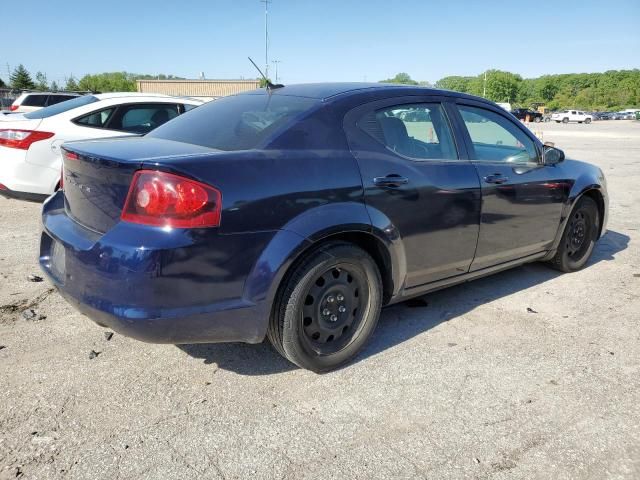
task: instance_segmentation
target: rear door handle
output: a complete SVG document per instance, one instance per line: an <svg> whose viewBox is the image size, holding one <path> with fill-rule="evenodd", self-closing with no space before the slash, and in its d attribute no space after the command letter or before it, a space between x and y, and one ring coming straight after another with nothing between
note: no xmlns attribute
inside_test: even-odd
<svg viewBox="0 0 640 480"><path fill-rule="evenodd" d="M489 175L484 177L484 181L487 183L494 184L502 184L507 182L509 177L505 177L501 175L503 174L495 173L497 174Z"/></svg>
<svg viewBox="0 0 640 480"><path fill-rule="evenodd" d="M384 177L375 177L373 181L374 185L381 187L396 187L402 185L409 184L409 179L396 174L391 174Z"/></svg>

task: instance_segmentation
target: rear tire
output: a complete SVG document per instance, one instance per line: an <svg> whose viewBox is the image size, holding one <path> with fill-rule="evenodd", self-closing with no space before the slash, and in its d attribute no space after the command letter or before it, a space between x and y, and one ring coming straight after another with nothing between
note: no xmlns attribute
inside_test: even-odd
<svg viewBox="0 0 640 480"><path fill-rule="evenodd" d="M534 123L539 123L541 122L541 118L539 117L535 117L534 119Z"/></svg>
<svg viewBox="0 0 640 480"><path fill-rule="evenodd" d="M591 119L587 118L587 120L586 118L584 122L585 124L589 124L591 123Z"/></svg>
<svg viewBox="0 0 640 480"><path fill-rule="evenodd" d="M565 124L569 122L569 119L565 117L565 118L562 119L562 123L566 123Z"/></svg>
<svg viewBox="0 0 640 480"><path fill-rule="evenodd" d="M320 373L335 369L352 360L370 338L377 324L382 304L382 285L380 273L375 262L369 254L353 244L344 242L331 242L308 254L284 281L275 302L267 334L270 341L281 355L300 367Z"/></svg>
<svg viewBox="0 0 640 480"><path fill-rule="evenodd" d="M596 242L600 224L599 211L595 201L589 197L582 197L573 209L565 227L560 244L556 253L550 263L552 267L563 272L572 272L582 269L591 255Z"/></svg>

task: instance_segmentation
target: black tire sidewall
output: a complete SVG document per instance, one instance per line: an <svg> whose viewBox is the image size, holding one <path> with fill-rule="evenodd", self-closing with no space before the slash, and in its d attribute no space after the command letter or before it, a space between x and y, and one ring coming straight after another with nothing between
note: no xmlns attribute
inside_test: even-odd
<svg viewBox="0 0 640 480"><path fill-rule="evenodd" d="M588 197L582 197L571 212L571 216L567 224L563 233L561 246L558 252L559 257L559 267L566 272L570 272L580 270L588 261L594 249L597 238L600 220L599 215L599 211L595 201ZM581 257L577 259L569 257L566 247L566 238L569 233L571 217L580 209L585 209L589 217L589 227L590 243L587 249Z"/></svg>
<svg viewBox="0 0 640 480"><path fill-rule="evenodd" d="M382 285L379 272L374 260L366 252L355 246L342 244L318 252L298 267L289 280L286 291L291 293L282 299L285 306L282 330L282 348L289 360L301 367L317 372L322 372L334 369L351 360L362 348L375 330L380 313L382 301ZM367 310L353 338L344 348L330 355L319 355L311 349L303 337L302 310L306 293L318 274L338 263L350 263L355 268L359 269L367 281L369 290Z"/></svg>

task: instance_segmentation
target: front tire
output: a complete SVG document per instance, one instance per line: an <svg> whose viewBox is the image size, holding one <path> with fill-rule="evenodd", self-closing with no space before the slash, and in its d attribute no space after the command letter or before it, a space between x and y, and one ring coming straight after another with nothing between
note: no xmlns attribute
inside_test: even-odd
<svg viewBox="0 0 640 480"><path fill-rule="evenodd" d="M382 304L382 284L379 270L375 262L369 254L355 245L344 242L331 242L312 252L294 268L293 272L285 279L275 303L268 331L268 338L280 354L298 366L319 373L335 369L352 360L370 338L377 324Z"/></svg>
<svg viewBox="0 0 640 480"><path fill-rule="evenodd" d="M541 122L541 118L539 117L535 117L534 119L534 123L539 123Z"/></svg>
<svg viewBox="0 0 640 480"><path fill-rule="evenodd" d="M600 219L598 207L593 199L589 197L582 197L578 202L572 211L567 223L559 246L556 254L550 262L554 268L563 272L571 272L579 270L584 267L592 253L597 237L599 231Z"/></svg>
<svg viewBox="0 0 640 480"><path fill-rule="evenodd" d="M566 123L565 124L569 122L569 119L565 117L565 118L562 119L562 123Z"/></svg>

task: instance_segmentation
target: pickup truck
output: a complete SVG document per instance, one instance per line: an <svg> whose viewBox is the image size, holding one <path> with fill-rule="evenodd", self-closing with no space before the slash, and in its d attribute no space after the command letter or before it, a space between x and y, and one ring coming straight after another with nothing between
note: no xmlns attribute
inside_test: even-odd
<svg viewBox="0 0 640 480"><path fill-rule="evenodd" d="M524 108L518 108L511 111L514 116L520 120L526 120L529 116L529 121L533 121L537 123L542 121L543 115L539 112Z"/></svg>
<svg viewBox="0 0 640 480"><path fill-rule="evenodd" d="M574 122L590 124L593 119L592 115L586 113L582 111L574 110L565 110L559 112L553 113L551 119L557 123L563 123Z"/></svg>

